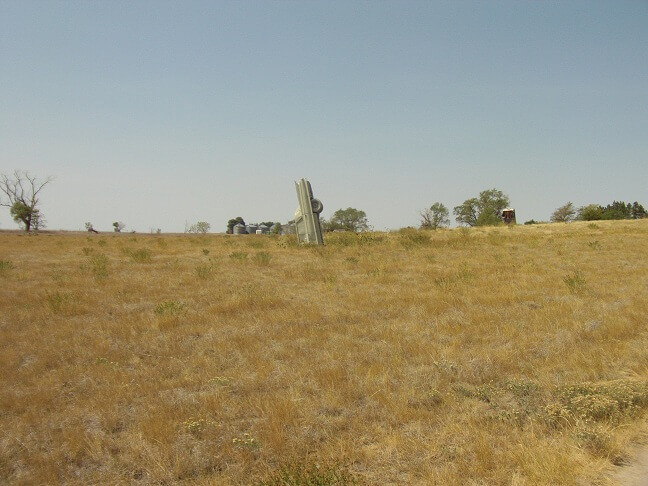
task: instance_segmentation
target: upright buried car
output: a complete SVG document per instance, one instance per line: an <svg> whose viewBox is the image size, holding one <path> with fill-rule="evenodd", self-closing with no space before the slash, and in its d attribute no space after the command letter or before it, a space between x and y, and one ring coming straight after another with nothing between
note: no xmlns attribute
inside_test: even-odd
<svg viewBox="0 0 648 486"><path fill-rule="evenodd" d="M299 206L296 211L294 219L295 223L295 229L299 243L305 243L322 245L323 241L320 221L319 216L323 209L323 205L320 200L313 198L312 188L310 182L305 179L301 179L300 182L295 182Z"/></svg>

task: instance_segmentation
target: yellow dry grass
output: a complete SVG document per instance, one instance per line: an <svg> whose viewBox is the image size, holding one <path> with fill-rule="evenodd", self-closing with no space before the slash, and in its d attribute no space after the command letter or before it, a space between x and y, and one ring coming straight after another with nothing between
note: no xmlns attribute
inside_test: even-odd
<svg viewBox="0 0 648 486"><path fill-rule="evenodd" d="M446 230L330 235L324 248L297 247L289 237L239 236L40 234L0 233L0 482L16 484L174 484L279 484L282 467L305 468L312 479L326 474L362 484L606 484L606 471L623 461L648 409L648 220Z"/></svg>

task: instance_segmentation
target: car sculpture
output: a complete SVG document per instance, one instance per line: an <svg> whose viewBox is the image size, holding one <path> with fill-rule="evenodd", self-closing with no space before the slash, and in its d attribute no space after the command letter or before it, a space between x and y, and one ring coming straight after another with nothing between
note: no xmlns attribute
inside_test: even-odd
<svg viewBox="0 0 648 486"><path fill-rule="evenodd" d="M321 201L313 197L312 188L310 182L305 179L295 182L299 206L296 211L294 219L295 231L299 242L303 243L323 245L322 231L319 216L323 209L323 205Z"/></svg>

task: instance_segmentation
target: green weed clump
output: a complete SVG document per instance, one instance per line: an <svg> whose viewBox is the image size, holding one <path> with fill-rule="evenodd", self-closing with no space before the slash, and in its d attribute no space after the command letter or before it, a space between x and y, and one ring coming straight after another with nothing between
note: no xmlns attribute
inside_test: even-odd
<svg viewBox="0 0 648 486"><path fill-rule="evenodd" d="M180 302L174 301L165 301L157 304L154 310L155 315L160 316L176 316L182 314L186 308L186 305Z"/></svg>
<svg viewBox="0 0 648 486"><path fill-rule="evenodd" d="M581 293L585 288L586 282L582 272L576 271L571 274L564 277L563 281L571 292L575 294Z"/></svg>
<svg viewBox="0 0 648 486"><path fill-rule="evenodd" d="M272 256L269 252L263 251L259 252L257 252L254 257L254 262L258 265L263 266L267 266L269 265L272 258Z"/></svg>
<svg viewBox="0 0 648 486"><path fill-rule="evenodd" d="M152 263L152 253L150 249L146 248L141 248L131 252L131 256L134 261L138 263Z"/></svg>
<svg viewBox="0 0 648 486"><path fill-rule="evenodd" d="M93 254L88 260L92 273L97 280L105 280L108 276L108 257L104 254L100 253L98 254Z"/></svg>
<svg viewBox="0 0 648 486"><path fill-rule="evenodd" d="M7 260L0 260L0 276L4 276L5 275L11 270L15 267L14 266L12 262Z"/></svg>
<svg viewBox="0 0 648 486"><path fill-rule="evenodd" d="M214 271L214 267L212 263L199 264L195 270L198 278L205 280L212 278Z"/></svg>
<svg viewBox="0 0 648 486"><path fill-rule="evenodd" d="M247 260L248 254L247 252L235 251L230 254L229 257L234 260L238 262L243 262Z"/></svg>
<svg viewBox="0 0 648 486"><path fill-rule="evenodd" d="M73 300L72 294L56 291L52 293L46 292L45 300L48 306L52 312L56 314L60 313L67 307L71 304Z"/></svg>

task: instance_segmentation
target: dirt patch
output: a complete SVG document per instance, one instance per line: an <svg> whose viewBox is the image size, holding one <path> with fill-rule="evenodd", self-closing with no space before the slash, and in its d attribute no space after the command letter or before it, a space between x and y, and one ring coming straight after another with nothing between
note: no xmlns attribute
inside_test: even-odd
<svg viewBox="0 0 648 486"><path fill-rule="evenodd" d="M630 464L616 468L611 477L613 484L617 484L627 486L648 486L648 445L645 444L638 447L632 456L632 460Z"/></svg>

